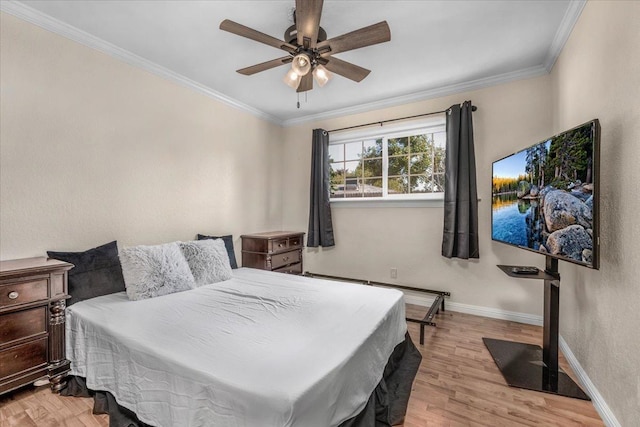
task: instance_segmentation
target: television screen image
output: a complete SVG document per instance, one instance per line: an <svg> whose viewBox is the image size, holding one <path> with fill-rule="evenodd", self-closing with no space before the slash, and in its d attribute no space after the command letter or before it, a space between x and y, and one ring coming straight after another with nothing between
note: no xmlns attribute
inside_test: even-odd
<svg viewBox="0 0 640 427"><path fill-rule="evenodd" d="M543 141L493 163L492 174L492 240L538 252L542 254L593 268L598 268L598 208L599 124L597 119Z"/></svg>

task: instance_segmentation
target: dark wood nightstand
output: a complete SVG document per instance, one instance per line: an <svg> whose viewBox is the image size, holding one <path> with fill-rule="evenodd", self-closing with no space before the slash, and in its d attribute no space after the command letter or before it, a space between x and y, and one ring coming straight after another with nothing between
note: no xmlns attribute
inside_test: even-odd
<svg viewBox="0 0 640 427"><path fill-rule="evenodd" d="M49 377L52 392L59 392L66 384L63 380L69 371L70 363L66 358L65 345L65 313L67 294L67 273L74 265L64 262L40 257L7 261L0 261L0 394L17 388L44 377Z"/></svg>
<svg viewBox="0 0 640 427"><path fill-rule="evenodd" d="M274 231L261 233L242 235L242 266L247 267L292 274L302 274L303 270L303 257L302 250L304 246L303 239L305 233L299 232Z"/></svg>

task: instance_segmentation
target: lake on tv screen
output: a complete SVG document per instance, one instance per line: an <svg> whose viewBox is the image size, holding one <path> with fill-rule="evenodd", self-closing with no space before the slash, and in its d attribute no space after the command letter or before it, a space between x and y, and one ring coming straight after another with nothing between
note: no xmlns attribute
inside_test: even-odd
<svg viewBox="0 0 640 427"><path fill-rule="evenodd" d="M524 202L520 200L514 195L505 195L501 196L493 196L492 206L493 212L493 218L492 235L493 239L520 246L530 247L528 244L526 219L529 214L530 204ZM535 249L539 248L531 246Z"/></svg>

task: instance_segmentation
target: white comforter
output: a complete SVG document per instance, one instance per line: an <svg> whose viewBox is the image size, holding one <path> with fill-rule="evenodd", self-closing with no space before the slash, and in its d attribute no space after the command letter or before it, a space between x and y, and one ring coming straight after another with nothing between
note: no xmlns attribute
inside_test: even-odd
<svg viewBox="0 0 640 427"><path fill-rule="evenodd" d="M403 341L406 328L403 294L396 290L320 280L242 268L235 271L231 280L188 291L140 301L129 301L124 292L83 301L67 308L67 356L71 361L72 374L86 377L89 389L110 391L121 405L135 412L142 421L157 426L283 426L324 427L337 425L360 412L382 376L385 365L395 346Z"/></svg>

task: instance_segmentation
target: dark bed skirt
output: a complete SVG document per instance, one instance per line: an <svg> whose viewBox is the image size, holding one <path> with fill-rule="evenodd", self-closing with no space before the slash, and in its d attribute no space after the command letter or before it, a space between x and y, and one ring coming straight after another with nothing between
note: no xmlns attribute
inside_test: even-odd
<svg viewBox="0 0 640 427"><path fill-rule="evenodd" d="M413 381L417 373L422 358L407 332L404 341L396 346L385 367L383 378L378 384L371 395L364 409L356 416L343 422L339 427L386 427L402 423L405 415L411 391ZM113 395L109 392L88 390L84 377L69 376L66 388L61 391L63 396L94 397L93 414L109 414L109 427L152 427L147 424L139 421L135 413L117 404Z"/></svg>

